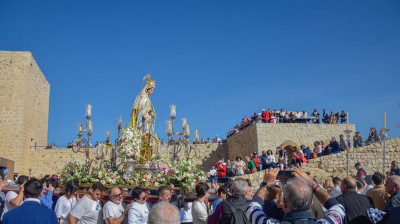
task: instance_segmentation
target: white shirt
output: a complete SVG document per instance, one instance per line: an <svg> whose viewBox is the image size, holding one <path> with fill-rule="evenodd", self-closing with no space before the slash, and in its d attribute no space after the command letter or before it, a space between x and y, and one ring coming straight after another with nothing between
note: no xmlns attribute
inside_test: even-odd
<svg viewBox="0 0 400 224"><path fill-rule="evenodd" d="M100 200L96 201L89 199L86 194L85 196L80 199L72 209L70 213L71 215L75 217L80 220L76 223L78 224L100 224L104 223L103 217L102 214L102 205Z"/></svg>
<svg viewBox="0 0 400 224"><path fill-rule="evenodd" d="M198 201L194 201L192 207L193 224L205 224L207 223L208 213L207 208L205 204Z"/></svg>
<svg viewBox="0 0 400 224"><path fill-rule="evenodd" d="M6 195L6 201L3 212L1 219L2 220L4 215L6 212L11 210L17 207L15 206L13 206L10 202L10 201L18 196L18 194L13 191L9 191ZM20 205L24 202L22 201Z"/></svg>
<svg viewBox="0 0 400 224"><path fill-rule="evenodd" d="M215 169L211 169L209 173L210 173L211 176L217 176L217 171Z"/></svg>
<svg viewBox="0 0 400 224"><path fill-rule="evenodd" d="M341 188L339 187L335 187L331 190L330 194L334 197L336 197L342 194L341 192Z"/></svg>
<svg viewBox="0 0 400 224"><path fill-rule="evenodd" d="M58 199L55 207L55 211L58 219L60 219L60 224L67 224L69 223L68 216L70 212L77 202L76 199L76 197L74 195L71 199L67 199L67 198L63 196Z"/></svg>
<svg viewBox="0 0 400 224"><path fill-rule="evenodd" d="M276 163L275 162L275 156L273 155L267 155L266 160L266 164Z"/></svg>
<svg viewBox="0 0 400 224"><path fill-rule="evenodd" d="M318 147L317 145L318 149L316 153L322 153L322 145L318 145Z"/></svg>
<svg viewBox="0 0 400 224"><path fill-rule="evenodd" d="M132 202L132 203L128 213L128 223L131 224L138 224L147 223L148 221L148 217L150 209L151 209L148 203L140 204L133 201Z"/></svg>
<svg viewBox="0 0 400 224"><path fill-rule="evenodd" d="M301 113L295 113L295 117L297 118L301 118Z"/></svg>
<svg viewBox="0 0 400 224"><path fill-rule="evenodd" d="M367 191L370 191L368 190L375 188L371 185L367 185L364 190L362 194L365 195L366 195Z"/></svg>
<svg viewBox="0 0 400 224"><path fill-rule="evenodd" d="M121 202L120 204L117 204L111 201L107 201L109 202L106 202L103 208L103 219L105 220L106 224L109 224L108 219L106 218L113 217L116 219L117 219L122 216L125 210L126 206L127 206L125 202ZM126 219L121 223L127 223L127 219Z"/></svg>
<svg viewBox="0 0 400 224"><path fill-rule="evenodd" d="M192 211L192 205L193 203L191 202L189 202L185 204L184 209L184 220L183 218L182 223L184 223L193 222Z"/></svg>

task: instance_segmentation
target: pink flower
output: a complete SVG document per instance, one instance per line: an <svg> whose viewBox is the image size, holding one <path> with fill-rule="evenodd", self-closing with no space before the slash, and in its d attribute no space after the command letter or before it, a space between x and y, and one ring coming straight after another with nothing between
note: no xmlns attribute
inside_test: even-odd
<svg viewBox="0 0 400 224"><path fill-rule="evenodd" d="M157 177L157 181L160 181L159 177L158 179Z"/></svg>
<svg viewBox="0 0 400 224"><path fill-rule="evenodd" d="M147 178L147 175L144 175L143 178Z"/></svg>
<svg viewBox="0 0 400 224"><path fill-rule="evenodd" d="M127 138L125 136L124 140L125 142Z"/></svg>
<svg viewBox="0 0 400 224"><path fill-rule="evenodd" d="M196 181L196 184L200 183L197 179Z"/></svg>
<svg viewBox="0 0 400 224"><path fill-rule="evenodd" d="M111 178L114 178L116 176L111 176Z"/></svg>
<svg viewBox="0 0 400 224"><path fill-rule="evenodd" d="M154 178L151 178L151 182L154 182L155 181Z"/></svg>

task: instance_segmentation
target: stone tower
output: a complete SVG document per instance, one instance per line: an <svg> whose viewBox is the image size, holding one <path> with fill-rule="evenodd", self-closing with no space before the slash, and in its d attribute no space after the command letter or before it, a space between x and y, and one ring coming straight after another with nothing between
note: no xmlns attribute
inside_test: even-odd
<svg viewBox="0 0 400 224"><path fill-rule="evenodd" d="M27 175L29 171L30 166L35 159L35 149L30 147L36 144L42 146L47 145L49 104L50 85L38 66L35 60L30 52L20 52L0 51L0 156L15 162L14 172Z"/></svg>

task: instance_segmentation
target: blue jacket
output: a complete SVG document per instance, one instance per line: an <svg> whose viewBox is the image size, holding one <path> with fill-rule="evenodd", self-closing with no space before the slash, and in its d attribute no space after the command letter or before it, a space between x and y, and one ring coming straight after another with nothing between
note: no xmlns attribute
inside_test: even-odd
<svg viewBox="0 0 400 224"><path fill-rule="evenodd" d="M39 199L41 203L41 204L50 209L52 209L53 201L52 199L53 195L53 191L48 191L45 195L43 192Z"/></svg>
<svg viewBox="0 0 400 224"><path fill-rule="evenodd" d="M58 221L55 212L45 207L40 204L39 200L32 199L28 198L29 200L25 199L24 203L17 207L5 213L1 224L28 224L26 223L33 224L58 224Z"/></svg>

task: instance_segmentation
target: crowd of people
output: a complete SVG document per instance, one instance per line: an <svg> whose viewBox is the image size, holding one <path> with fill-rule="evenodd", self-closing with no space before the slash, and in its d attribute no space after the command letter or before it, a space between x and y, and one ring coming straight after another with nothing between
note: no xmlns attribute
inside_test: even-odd
<svg viewBox="0 0 400 224"><path fill-rule="evenodd" d="M328 223L400 223L400 175L400 170L394 160L390 172L386 177L378 171L369 176L359 163L355 164L357 175L342 179L335 176L332 180L334 186L330 187L330 181L321 184L307 174L300 168L294 168L291 173L292 177L285 184L276 179L279 169L274 168L265 170L264 181L254 195L247 179L237 178L232 183L226 183L222 185L217 185L218 199L211 203L204 202L203 214L207 214L205 209L209 209L208 216L203 215L200 223ZM206 185L205 189L210 188Z"/></svg>
<svg viewBox="0 0 400 224"><path fill-rule="evenodd" d="M271 167L265 170L263 181L259 186L253 186L259 190L254 194L250 181L240 178L224 183L215 184L217 192L217 198L210 203L209 198L210 185L203 182L197 183L195 189L196 199L192 202L183 202L183 195L165 186L159 187L157 191L158 200L155 204L147 202L149 191L141 187L134 187L130 193L132 199L130 203L123 200L123 195L128 191L115 186L106 191L104 187L100 182L94 183L83 197L79 197L77 193L80 188L77 180L68 181L64 187L62 196L54 196L53 191L59 190L56 177L45 176L41 179L30 178L26 176L18 176L17 183L20 188L19 194L9 190L6 195L0 191L0 215L2 224L37 223L81 223L90 224L105 223L109 224L128 223L172 224L185 223L203 224L230 223L268 223L272 224L283 223L328 223L332 224L369 223L400 223L400 169L396 161L392 161L390 170L386 176L378 172L368 175L359 162L354 166L358 173L354 176L342 179L337 177L332 178L332 183L328 180L321 184L316 179L311 177L299 167L294 168L290 173L291 178L285 181L278 176L279 169ZM0 179L0 190L9 182ZM223 166L223 160L217 162L216 166ZM225 174L222 170L217 172L218 177ZM263 169L253 164L251 169ZM108 197L104 197L105 191Z"/></svg>
<svg viewBox="0 0 400 224"><path fill-rule="evenodd" d="M366 141L365 139L364 141L364 137L360 135L360 133L359 132L355 132L355 134L353 137L353 147L361 147L367 145L375 144L376 143L380 143L387 139L387 134L385 133L380 130L379 134L375 127L371 127L373 128L370 128L369 135Z"/></svg>
<svg viewBox="0 0 400 224"><path fill-rule="evenodd" d="M216 137L210 140L210 138L205 139L204 137L202 138L198 141L193 140L192 143L195 144L204 144L217 143L221 144L222 143L226 143L226 140L224 136L221 140L218 135ZM180 138L175 141L174 139L170 139L169 142L169 145L174 145L174 143L179 142L183 139ZM167 145L168 143L165 139L160 139L159 137L159 141L161 145Z"/></svg>
<svg viewBox="0 0 400 224"><path fill-rule="evenodd" d="M340 135L339 143L334 136L326 146L323 141L315 141L313 147L302 145L299 148L295 146L291 147L292 151L289 159L289 154L284 145L280 145L274 152L271 150L263 150L261 156L254 152L250 155L244 157L244 161L239 155L235 160L226 159L222 158L214 164L207 174L210 183L217 183L220 178L237 176L252 173L270 168L276 168L278 167L282 170L295 167L302 167L302 164L307 162L312 159L327 155L339 153L350 148L343 135Z"/></svg>
<svg viewBox="0 0 400 224"><path fill-rule="evenodd" d="M172 190L165 186L158 188L158 202L154 205L147 201L148 190L140 187L136 187L131 190L132 201L128 205L123 199L123 190L118 187L113 187L106 191L103 185L99 182L94 183L85 195L80 198L77 193L80 188L78 181L74 180L68 181L64 187L63 195L57 197L53 195L56 181L50 181L51 179L47 177L41 179L31 178L27 176L20 176L17 180L17 184L20 188L19 194L9 190L6 195L1 191L5 185L9 185L9 182L0 180L0 208L1 224L49 223L53 224L60 223L64 224L69 223L73 224L78 223L93 224L104 223L108 224L129 223L147 223L151 224L170 223L185 223L185 215L184 206L178 209L178 204L170 203L174 193ZM108 200L101 196L107 191ZM179 194L177 197L183 198Z"/></svg>
<svg viewBox="0 0 400 224"><path fill-rule="evenodd" d="M321 113L316 109L311 113L311 117L307 115L306 111L301 112L298 110L295 112L285 111L283 108L278 111L275 108L272 112L270 109L264 110L260 113L257 114L256 111L250 118L247 114L242 120L240 124L239 122L233 129L230 129L227 135L228 138L241 130L254 123L307 123L311 122L318 125L321 121L325 124L338 124L339 122L342 124L347 122L347 115L343 109L341 113L332 111L329 114L324 108L320 118Z"/></svg>

